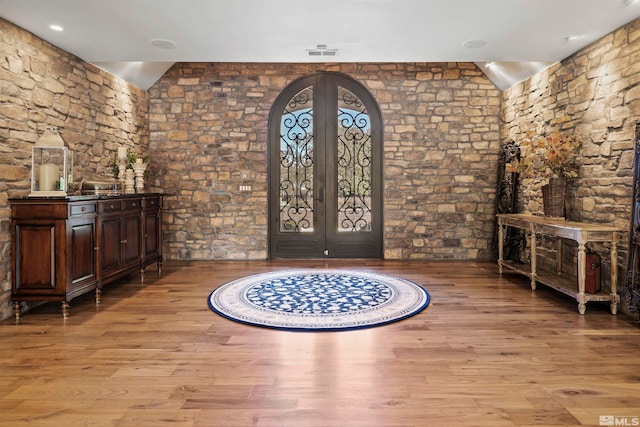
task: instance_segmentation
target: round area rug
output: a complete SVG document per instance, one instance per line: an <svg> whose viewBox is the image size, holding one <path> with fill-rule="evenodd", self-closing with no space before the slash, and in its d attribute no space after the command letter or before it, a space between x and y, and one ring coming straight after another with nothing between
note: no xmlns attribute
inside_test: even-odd
<svg viewBox="0 0 640 427"><path fill-rule="evenodd" d="M419 313L429 304L430 296L422 287L412 282L396 277L374 273L357 271L300 269L271 272L249 276L224 284L209 295L209 306L215 312L231 320L256 326L297 331L329 331L348 330L378 326L401 320Z"/></svg>

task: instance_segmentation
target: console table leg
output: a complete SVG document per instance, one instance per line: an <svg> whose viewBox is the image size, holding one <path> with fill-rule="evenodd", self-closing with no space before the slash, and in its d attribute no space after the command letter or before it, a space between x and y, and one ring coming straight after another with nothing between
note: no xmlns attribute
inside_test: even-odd
<svg viewBox="0 0 640 427"><path fill-rule="evenodd" d="M504 236L504 232L505 226L499 223L498 228L498 262L499 274L503 274L503 252Z"/></svg>
<svg viewBox="0 0 640 427"><path fill-rule="evenodd" d="M585 294L586 272L586 252L585 243L579 240L578 245L578 293L577 297L578 305L578 309L580 314L584 314L586 310L586 298Z"/></svg>
<svg viewBox="0 0 640 427"><path fill-rule="evenodd" d="M617 265L617 244L619 236L618 232L614 232L612 238L610 253L611 277L610 276L611 299L611 312L613 315L617 314L617 305L619 301L619 297L617 293L618 268Z"/></svg>
<svg viewBox="0 0 640 427"><path fill-rule="evenodd" d="M586 303L583 297L583 300L578 302L578 308L579 314L584 315L586 311Z"/></svg>
<svg viewBox="0 0 640 427"><path fill-rule="evenodd" d="M531 289L536 291L537 263L537 243L536 239L535 230L530 229L530 237L531 253L530 257L531 269Z"/></svg>

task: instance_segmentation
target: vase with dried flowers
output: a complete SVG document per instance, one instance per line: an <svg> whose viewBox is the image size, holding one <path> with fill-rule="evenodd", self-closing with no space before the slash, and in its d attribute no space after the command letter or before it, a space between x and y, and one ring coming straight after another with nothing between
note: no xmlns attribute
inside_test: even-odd
<svg viewBox="0 0 640 427"><path fill-rule="evenodd" d="M524 178L536 179L546 183L542 187L544 211L546 216L557 217L565 217L566 180L578 176L577 156L582 145L581 139L574 135L569 135L556 131L546 135L537 135L531 131L527 131L524 140L520 143L521 153L521 159L514 161L511 165L513 171L521 173Z"/></svg>

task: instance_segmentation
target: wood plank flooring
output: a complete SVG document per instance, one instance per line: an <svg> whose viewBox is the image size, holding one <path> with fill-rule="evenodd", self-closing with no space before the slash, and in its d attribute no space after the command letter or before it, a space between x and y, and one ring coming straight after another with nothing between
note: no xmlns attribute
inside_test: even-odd
<svg viewBox="0 0 640 427"><path fill-rule="evenodd" d="M589 303L585 316L578 315L576 301L543 286L532 292L526 279L508 272L500 278L494 263L347 260L337 261L277 261L169 262L160 274L148 266L144 286L135 277L105 287L102 304L96 305L91 294L72 300L70 318L63 320L57 303L46 304L28 312L17 322L11 318L0 323L0 426L63 426L282 427L567 426L600 425L600 415L640 417L640 330L636 321L623 315L611 316L607 304ZM306 333L279 331L242 325L217 316L207 306L207 297L215 287L244 275L291 267L352 268L396 275L423 285L433 298L428 308L414 317L383 327L345 332Z"/></svg>

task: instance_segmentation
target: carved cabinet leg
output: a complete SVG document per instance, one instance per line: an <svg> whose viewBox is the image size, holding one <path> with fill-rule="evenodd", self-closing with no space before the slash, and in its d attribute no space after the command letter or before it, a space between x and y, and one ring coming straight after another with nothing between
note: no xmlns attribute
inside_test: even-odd
<svg viewBox="0 0 640 427"><path fill-rule="evenodd" d="M64 319L68 318L69 316L69 312L70 306L68 302L67 301L63 301L61 305L62 314Z"/></svg>
<svg viewBox="0 0 640 427"><path fill-rule="evenodd" d="M101 303L101 299L102 291L101 286L97 286L96 288L95 295L96 304L100 304Z"/></svg>
<svg viewBox="0 0 640 427"><path fill-rule="evenodd" d="M19 301L15 301L14 304L14 310L16 319L19 319L21 316L22 303Z"/></svg>

